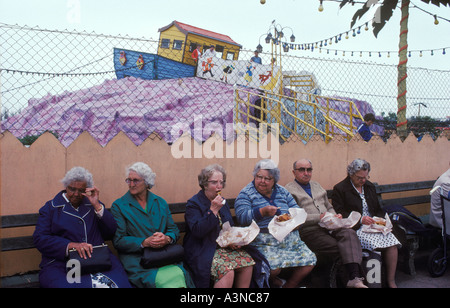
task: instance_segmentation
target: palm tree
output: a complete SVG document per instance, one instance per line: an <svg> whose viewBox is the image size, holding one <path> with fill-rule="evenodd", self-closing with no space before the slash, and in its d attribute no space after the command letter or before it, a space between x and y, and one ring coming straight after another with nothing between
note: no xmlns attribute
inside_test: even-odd
<svg viewBox="0 0 450 308"><path fill-rule="evenodd" d="M397 106L398 104L397 129L397 135L403 139L407 137L406 100L406 95L407 91L406 87L407 69L407 52L408 42L407 38L408 32L408 28L409 8L410 0L401 0L401 14L400 29L399 52L398 77L397 81L398 87ZM381 4L375 12L372 24L373 32L376 38L386 23L392 16L400 0L382 0ZM371 7L379 3L379 0L367 0L361 9L357 10L353 17L351 24L351 28L353 27L357 20L363 16ZM439 6L441 4L445 6L450 5L450 0L431 0L432 4ZM343 0L340 5L340 9L348 3L354 4L354 0ZM430 0L421 0L421 1L429 4Z"/></svg>

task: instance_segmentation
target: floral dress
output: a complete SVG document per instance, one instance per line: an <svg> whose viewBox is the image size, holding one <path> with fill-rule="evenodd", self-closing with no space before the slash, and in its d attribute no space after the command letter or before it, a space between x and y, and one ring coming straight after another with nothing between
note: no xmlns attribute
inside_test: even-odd
<svg viewBox="0 0 450 308"><path fill-rule="evenodd" d="M215 283L225 276L229 271L241 268L256 265L250 254L245 251L241 249L233 249L217 247L212 261L211 268L211 275ZM217 216L219 219L219 224L222 228L222 220L220 214Z"/></svg>

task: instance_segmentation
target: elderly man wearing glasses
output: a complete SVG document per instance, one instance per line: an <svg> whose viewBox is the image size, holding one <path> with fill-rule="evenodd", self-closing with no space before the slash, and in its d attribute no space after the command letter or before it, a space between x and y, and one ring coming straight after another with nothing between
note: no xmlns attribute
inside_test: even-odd
<svg viewBox="0 0 450 308"><path fill-rule="evenodd" d="M235 208L236 216L240 224L245 226L250 225L253 219L260 228L260 232L254 241L250 244L258 249L264 256L270 264L271 271L269 281L272 287L288 287L293 288L297 287L300 283L311 271L316 263L316 256L306 245L301 239L297 231L293 230L280 242L272 235L268 232L268 225L275 215L280 215L289 212L289 208L298 208L297 204L289 192L283 187L277 183L280 177L280 171L276 165L272 160L265 159L258 162L253 171L254 180L244 187L239 194L235 202ZM289 278L286 282L278 277L283 268L288 268L291 273Z"/></svg>
<svg viewBox="0 0 450 308"><path fill-rule="evenodd" d="M341 219L342 215L336 213L328 199L326 190L317 182L311 180L313 170L311 161L307 159L301 159L293 163L293 169L294 181L289 183L284 187L292 194L298 205L306 211L308 215L304 224L300 227L299 232L301 237L312 251L318 255L333 256L340 256L349 276L347 287L358 288L367 288L362 282L363 274L361 270L362 254L362 249L358 237L353 229L342 228L331 232L318 224L323 217L328 212Z"/></svg>

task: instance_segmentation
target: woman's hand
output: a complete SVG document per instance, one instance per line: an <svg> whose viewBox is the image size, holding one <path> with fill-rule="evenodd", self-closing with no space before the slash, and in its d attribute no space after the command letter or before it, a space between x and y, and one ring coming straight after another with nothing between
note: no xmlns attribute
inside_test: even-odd
<svg viewBox="0 0 450 308"><path fill-rule="evenodd" d="M368 216L363 216L361 220L362 224L366 225L370 225L375 223L375 220L372 218Z"/></svg>
<svg viewBox="0 0 450 308"><path fill-rule="evenodd" d="M217 216L220 210L223 206L224 205L223 203L224 197L223 199L221 195L217 195L211 202L210 210Z"/></svg>
<svg viewBox="0 0 450 308"><path fill-rule="evenodd" d="M82 194L87 197L93 206L96 212L98 212L102 209L102 205L100 204L99 197L99 190L96 186L90 188L86 188L86 192Z"/></svg>
<svg viewBox="0 0 450 308"><path fill-rule="evenodd" d="M278 207L270 205L263 207L259 209L261 215L264 217L274 216L276 213L278 209Z"/></svg>
<svg viewBox="0 0 450 308"><path fill-rule="evenodd" d="M167 245L171 242L171 238L160 232L155 232L153 235L147 238L142 242L142 246L144 247L159 248L163 247Z"/></svg>
<svg viewBox="0 0 450 308"><path fill-rule="evenodd" d="M91 258L92 253L93 251L93 247L91 244L85 243L80 243L70 242L68 246L68 250L75 249L78 253L80 257L84 259Z"/></svg>

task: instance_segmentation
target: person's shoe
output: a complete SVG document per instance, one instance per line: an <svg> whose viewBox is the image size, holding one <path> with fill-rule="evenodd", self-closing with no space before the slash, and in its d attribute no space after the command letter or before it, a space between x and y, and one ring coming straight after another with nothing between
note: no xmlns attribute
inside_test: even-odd
<svg viewBox="0 0 450 308"><path fill-rule="evenodd" d="M347 288L368 288L367 286L363 284L362 280L364 279L362 278L357 277L347 282Z"/></svg>

